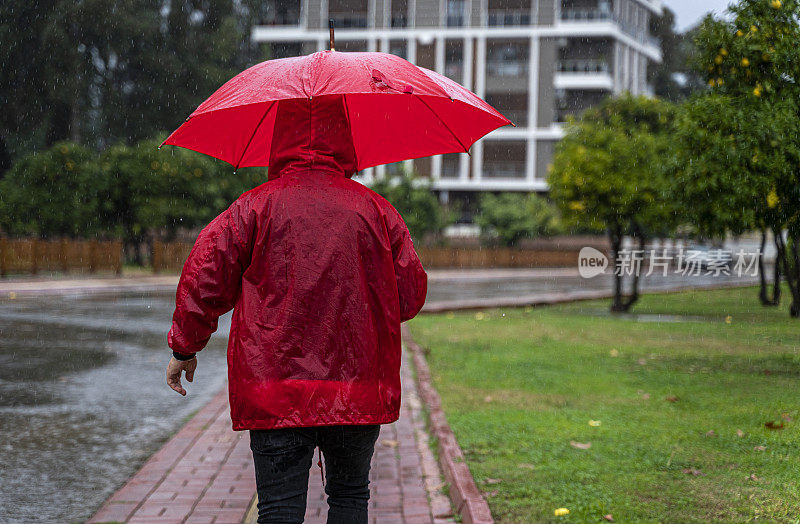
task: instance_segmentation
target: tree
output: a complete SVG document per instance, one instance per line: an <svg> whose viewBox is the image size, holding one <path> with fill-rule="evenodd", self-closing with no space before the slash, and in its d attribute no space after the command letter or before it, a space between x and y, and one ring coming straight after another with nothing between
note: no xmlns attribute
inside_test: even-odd
<svg viewBox="0 0 800 524"><path fill-rule="evenodd" d="M431 191L429 182L411 173L402 171L400 175L391 177L385 177L377 180L370 185L371 189L387 199L397 210L403 218L413 238L422 239L427 235L440 233L451 220L448 213L439 203L436 197Z"/></svg>
<svg viewBox="0 0 800 524"><path fill-rule="evenodd" d="M120 142L132 144L161 130L175 128L198 104L235 73L256 59L249 34L256 13L247 7L256 2L224 0L112 0L45 0L41 1L7 0L0 4L0 66L5 73L0 79L0 175L17 158L67 138L99 149Z"/></svg>
<svg viewBox="0 0 800 524"><path fill-rule="evenodd" d="M157 236L173 239L179 230L191 230L205 225L226 208L244 192L267 180L265 169L243 169L234 174L231 166L201 154L180 148L157 149L158 142L147 140L130 147L123 144L111 147L102 154L99 160L103 183L101 194L100 219L105 230L123 239L127 249L136 264L143 264L141 249L143 244Z"/></svg>
<svg viewBox="0 0 800 524"><path fill-rule="evenodd" d="M704 131L714 145L703 152L705 159L697 166L710 166L734 162L739 168L737 181L720 179L707 200L709 209L700 219L704 225L719 223L731 228L753 226L772 231L778 254L775 268L785 276L792 298L790 315L800 318L800 256L797 246L800 236L800 171L799 155L800 147L800 45L800 3L796 0L742 0L729 8L730 16L723 20L706 17L696 39L699 52L698 65L706 76L711 91L695 101L693 111L701 111L700 106L712 104L719 111L712 115L698 115L717 119ZM699 179L707 174L690 166L682 176L687 188L700 195L709 182ZM725 208L729 204L747 209L743 213L736 212L733 225ZM777 294L770 301L766 294L763 278L761 294L764 303L777 302ZM706 125L703 120L694 125L695 130ZM719 122L719 115L727 115L726 121ZM690 154L696 154L697 150L689 149Z"/></svg>
<svg viewBox="0 0 800 524"><path fill-rule="evenodd" d="M567 123L565 136L557 146L552 169L549 175L550 195L561 209L565 221L580 227L606 229L609 238L613 263L618 270L623 263L622 240L628 234L638 240L638 249L643 251L647 236L667 233L675 222L676 212L670 200L664 198L670 186L664 167L664 159L670 156L671 146L670 136L675 110L670 103L644 97L633 97L627 94L617 98L610 98L585 112L580 120ZM634 272L630 296L622 297L623 276L621 271L615 271L612 311L627 311L638 299L638 272Z"/></svg>
<svg viewBox="0 0 800 524"><path fill-rule="evenodd" d="M487 192L480 197L480 211L476 221L486 236L496 235L502 244L506 246L515 246L521 239L555 235L561 231L558 213L554 206L544 198L535 194L503 193L496 195Z"/></svg>
<svg viewBox="0 0 800 524"><path fill-rule="evenodd" d="M695 29L682 33L675 33L675 14L668 7L664 7L661 15L652 17L650 21L650 33L658 39L661 49L662 59L660 63L651 63L648 70L648 79L653 86L655 95L669 101L676 102L687 98L694 92L702 89L704 85L702 75L690 68L696 52L694 41Z"/></svg>
<svg viewBox="0 0 800 524"><path fill-rule="evenodd" d="M31 235L43 238L52 237L73 237L94 235L100 231L97 209L98 204L97 169L94 154L85 147L69 142L59 142L46 151L31 154L16 164L0 181L0 229L12 235Z"/></svg>

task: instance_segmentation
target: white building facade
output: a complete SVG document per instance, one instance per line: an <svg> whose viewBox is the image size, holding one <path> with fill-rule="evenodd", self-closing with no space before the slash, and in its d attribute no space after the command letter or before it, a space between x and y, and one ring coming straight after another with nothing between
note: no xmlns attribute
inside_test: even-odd
<svg viewBox="0 0 800 524"><path fill-rule="evenodd" d="M609 95L628 91L634 94L652 94L647 81L647 64L661 60L659 44L649 35L649 18L661 13L661 0L267 0L261 5L260 24L253 28L253 39L262 45L267 58L302 55L328 48L328 18L336 20L336 50L390 52L445 75L477 93L516 124L496 130L472 146L470 154L450 154L408 161L409 167L432 179L432 186L445 200L450 192L503 191L547 191L546 177L556 141L563 135L560 123L570 114L576 114ZM357 178L365 183L396 168L393 164L364 170Z"/></svg>

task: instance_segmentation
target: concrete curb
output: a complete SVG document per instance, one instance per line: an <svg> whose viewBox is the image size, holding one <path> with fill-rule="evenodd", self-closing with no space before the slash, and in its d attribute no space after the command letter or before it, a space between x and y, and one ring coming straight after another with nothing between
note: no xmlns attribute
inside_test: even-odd
<svg viewBox="0 0 800 524"><path fill-rule="evenodd" d="M614 293L610 290L580 290L576 291L562 291L546 293L539 293L515 297L463 300L439 301L425 304L421 311L425 313L438 313L451 311L494 308L551 305L572 302L611 298ZM755 286L758 282L728 282L720 284L710 284L680 287L673 287L661 289L640 289L640 297L652 294L666 294L697 290L708 290Z"/></svg>
<svg viewBox="0 0 800 524"><path fill-rule="evenodd" d="M439 462L443 473L450 486L449 494L456 514L460 515L464 524L489 524L494 523L488 504L477 487L465 461L463 453L447 421L441 406L441 400L432 383L429 369L422 349L413 339L407 326L403 324L401 328L404 342L411 352L416 370L416 378L419 393L429 410L430 431L438 440Z"/></svg>

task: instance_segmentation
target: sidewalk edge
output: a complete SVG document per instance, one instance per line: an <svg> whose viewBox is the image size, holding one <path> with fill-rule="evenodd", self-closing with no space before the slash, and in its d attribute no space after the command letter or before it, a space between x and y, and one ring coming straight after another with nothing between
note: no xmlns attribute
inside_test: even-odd
<svg viewBox="0 0 800 524"><path fill-rule="evenodd" d="M416 379L420 397L427 406L431 433L435 436L438 442L439 462L446 481L450 484L449 495L456 513L460 515L464 524L494 524L488 504L477 487L453 432L447 421L441 405L441 400L432 383L430 372L423 350L413 339L408 326L404 323L401 327L403 341L411 351L416 372Z"/></svg>

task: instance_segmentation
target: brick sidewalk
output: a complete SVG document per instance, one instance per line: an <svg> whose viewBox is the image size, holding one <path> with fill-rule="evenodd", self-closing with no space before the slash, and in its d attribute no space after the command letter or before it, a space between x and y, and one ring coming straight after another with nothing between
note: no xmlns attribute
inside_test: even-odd
<svg viewBox="0 0 800 524"><path fill-rule="evenodd" d="M121 488L112 496L88 522L173 523L205 523L209 524L240 523L245 519L254 522L255 481L248 433L231 431L227 392L224 388L184 426ZM404 350L402 371L403 399L400 418L396 423L382 426L372 463L370 522L383 524L399 523L408 524L449 522L451 511L448 499L440 493L441 477L436 462L428 446L420 405L408 358ZM318 468L314 464L310 475L307 520L309 524L325 522L327 509Z"/></svg>

